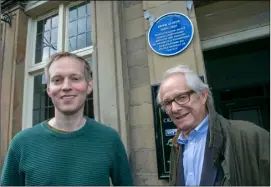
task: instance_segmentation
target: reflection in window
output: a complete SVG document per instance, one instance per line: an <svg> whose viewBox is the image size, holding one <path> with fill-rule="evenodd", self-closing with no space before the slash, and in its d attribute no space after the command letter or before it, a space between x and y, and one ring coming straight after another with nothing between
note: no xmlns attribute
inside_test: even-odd
<svg viewBox="0 0 271 187"><path fill-rule="evenodd" d="M69 16L68 21L69 19L68 28L68 45L69 51L73 51L75 50L84 48L92 45L91 36L91 12L90 1L87 1L83 3L73 7L69 9Z"/></svg>
<svg viewBox="0 0 271 187"><path fill-rule="evenodd" d="M47 86L45 80L44 74L42 75L35 76L34 81L34 91L33 110L33 125L35 125L43 121L54 117L54 106L50 98L47 94L46 90ZM87 116L91 118L94 118L93 101L93 95L92 93L88 95L84 108L84 116Z"/></svg>
<svg viewBox="0 0 271 187"><path fill-rule="evenodd" d="M58 26L58 25L58 14L54 15L45 19L41 20L37 22L37 29L36 44L35 63L40 63L40 62L45 60L52 55L56 53L57 49Z"/></svg>
<svg viewBox="0 0 271 187"><path fill-rule="evenodd" d="M48 97L46 90L46 83L43 75L39 75L34 77L34 91L33 110L33 124L35 125L45 120L53 117L54 115L54 107L50 97Z"/></svg>

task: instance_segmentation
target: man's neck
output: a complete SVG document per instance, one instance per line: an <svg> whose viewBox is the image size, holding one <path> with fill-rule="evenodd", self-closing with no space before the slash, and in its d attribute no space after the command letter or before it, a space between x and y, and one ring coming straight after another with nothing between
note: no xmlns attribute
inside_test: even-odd
<svg viewBox="0 0 271 187"><path fill-rule="evenodd" d="M82 127L83 127L86 121L87 120L83 117L83 113L82 111L78 111L78 112L72 115L66 115L62 113L58 112L60 111L55 110L55 117L51 119L48 123L48 124L54 128L62 131L71 132L78 130Z"/></svg>
<svg viewBox="0 0 271 187"><path fill-rule="evenodd" d="M186 139L189 137L190 132L196 128L206 117L208 114L208 113L209 112L205 111L204 115L202 115L199 121L192 127L186 131L183 131L183 134Z"/></svg>

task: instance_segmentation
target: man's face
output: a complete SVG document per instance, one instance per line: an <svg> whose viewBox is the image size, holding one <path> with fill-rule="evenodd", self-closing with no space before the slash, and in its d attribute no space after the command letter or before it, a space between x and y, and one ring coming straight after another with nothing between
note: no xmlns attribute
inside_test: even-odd
<svg viewBox="0 0 271 187"><path fill-rule="evenodd" d="M207 90L199 95L197 93L193 92L189 94L184 95L182 94L191 91L188 87L186 83L184 75L181 73L177 73L169 76L167 80L161 84L160 97L162 102L169 101L178 96L179 100L190 97L190 100L183 99L189 102L181 105L174 101L170 103L170 109L166 111L169 116L175 125L182 131L188 131L194 128L204 119L206 112L205 104L207 99L208 94Z"/></svg>
<svg viewBox="0 0 271 187"><path fill-rule="evenodd" d="M71 57L64 57L57 60L52 63L49 69L49 82L47 86L47 92L49 96L54 104L55 108L60 112L66 115L71 115L76 113L83 108L87 96L92 90L92 85L91 81L87 82L84 76L84 65L80 62Z"/></svg>

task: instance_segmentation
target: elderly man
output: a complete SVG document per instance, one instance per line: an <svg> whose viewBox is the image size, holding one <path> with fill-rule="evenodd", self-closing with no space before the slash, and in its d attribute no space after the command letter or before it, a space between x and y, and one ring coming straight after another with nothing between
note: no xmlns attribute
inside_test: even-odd
<svg viewBox="0 0 271 187"><path fill-rule="evenodd" d="M226 119L217 113L214 108L212 96L207 84L203 83L196 73L195 73L186 66L180 65L166 71L157 96L157 101L162 109L168 114L178 130L173 140L173 145L170 157L170 185L175 185L179 186L188 185L200 186L227 185L240 186L251 185L264 185L269 186L270 180L270 152L270 139L269 132L250 122L244 121L230 120Z"/></svg>
<svg viewBox="0 0 271 187"><path fill-rule="evenodd" d="M83 115L84 106L87 95L91 93L93 87L90 68L88 62L84 59L74 54L66 52L60 52L51 57L45 70L47 78L47 92L53 103L55 108L55 116L34 126L34 127L21 131L13 138L6 156L2 174L1 186L105 186L110 185L110 178L114 186L123 186L133 185L132 174L129 164L124 146L117 131L110 127L100 123Z"/></svg>

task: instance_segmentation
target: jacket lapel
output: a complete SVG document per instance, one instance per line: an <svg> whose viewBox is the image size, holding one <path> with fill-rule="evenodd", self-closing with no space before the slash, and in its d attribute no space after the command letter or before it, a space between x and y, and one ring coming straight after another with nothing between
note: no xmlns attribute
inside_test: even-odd
<svg viewBox="0 0 271 187"><path fill-rule="evenodd" d="M178 167L177 173L177 177L176 186L185 186L184 176L183 161L183 152L184 148L183 146L179 146L179 162L176 164L178 164L177 169Z"/></svg>
<svg viewBox="0 0 271 187"><path fill-rule="evenodd" d="M179 186L185 186L184 179L183 161L183 146L178 145L177 140L181 132L178 129L176 134L173 138L172 142L175 149L178 153L177 162L176 161L177 165L176 178L176 184L174 185Z"/></svg>
<svg viewBox="0 0 271 187"><path fill-rule="evenodd" d="M209 132L208 132L205 149L204 160L203 164L201 177L200 186L212 186L214 185L217 174L217 170L213 165L213 153L212 149L208 148L209 141L210 139Z"/></svg>

